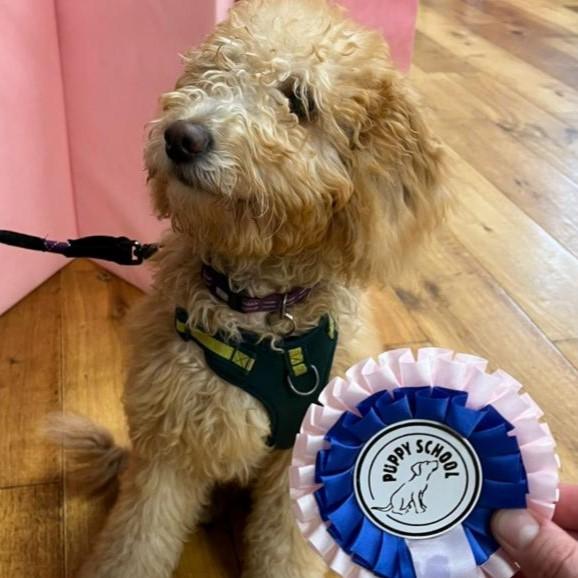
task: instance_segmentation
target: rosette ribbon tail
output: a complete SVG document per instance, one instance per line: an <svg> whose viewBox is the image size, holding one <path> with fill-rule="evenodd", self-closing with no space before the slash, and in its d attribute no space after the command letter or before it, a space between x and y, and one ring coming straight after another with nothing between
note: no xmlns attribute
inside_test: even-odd
<svg viewBox="0 0 578 578"><path fill-rule="evenodd" d="M477 570L478 566L472 552L466 532L462 526L457 526L445 534L426 540L406 540L411 556L416 578L472 578L477 576Z"/></svg>

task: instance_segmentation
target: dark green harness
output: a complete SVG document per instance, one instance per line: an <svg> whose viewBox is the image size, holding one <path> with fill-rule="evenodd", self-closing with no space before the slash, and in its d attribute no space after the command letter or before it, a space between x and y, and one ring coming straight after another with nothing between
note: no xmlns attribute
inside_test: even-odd
<svg viewBox="0 0 578 578"><path fill-rule="evenodd" d="M329 380L337 341L337 332L331 316L324 316L317 327L302 335L286 338L276 344L277 349L272 349L270 339L259 341L258 335L248 332L242 332L242 341L238 343L229 340L221 333L210 335L198 329L190 329L187 324L188 314L186 310L177 307L175 318L176 330L184 341L192 340L203 349L207 365L222 379L244 390L262 403L268 413L271 425L271 435L268 441L269 445L281 449L288 449L292 447L306 412L310 405L317 402L320 393Z"/></svg>

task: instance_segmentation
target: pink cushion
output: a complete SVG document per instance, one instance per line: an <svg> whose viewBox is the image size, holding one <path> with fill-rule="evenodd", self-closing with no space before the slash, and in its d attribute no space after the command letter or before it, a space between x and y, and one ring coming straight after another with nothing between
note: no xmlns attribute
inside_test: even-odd
<svg viewBox="0 0 578 578"><path fill-rule="evenodd" d="M68 156L68 149L56 22L52 2L32 0L7 0L0 7L0 123L2 134L0 141L0 229L14 229L53 237L77 235ZM0 313L8 308L61 267L63 260L57 257L0 246L1 283L0 288Z"/></svg>
<svg viewBox="0 0 578 578"><path fill-rule="evenodd" d="M148 121L154 117L158 95L172 87L180 68L179 54L202 39L218 19L222 19L233 0L30 0L4 0L0 22L0 76L2 80L0 115L4 138L0 139L0 196L2 200L0 226L60 239L77 235L106 234L133 236L144 241L155 241L162 227L151 215L141 153ZM394 58L403 70L410 64L417 0L343 0L354 16L371 25L379 25L390 41ZM0 247L2 267L11 281L0 286L0 313L66 262L61 258ZM146 268L109 267L143 288L148 283Z"/></svg>
<svg viewBox="0 0 578 578"><path fill-rule="evenodd" d="M79 229L82 235L97 234L125 235L149 241L157 239L161 226L152 216L145 184L142 155L147 122L155 117L159 95L173 87L181 66L179 55L204 37L214 26L216 5L211 1L179 0L57 0L71 155ZM147 283L146 268L126 268L106 265L125 278L141 286Z"/></svg>
<svg viewBox="0 0 578 578"><path fill-rule="evenodd" d="M340 0L340 2L348 8L353 16L366 25L376 27L382 31L390 46L392 58L398 67L404 72L409 70L413 49L418 4L418 0Z"/></svg>

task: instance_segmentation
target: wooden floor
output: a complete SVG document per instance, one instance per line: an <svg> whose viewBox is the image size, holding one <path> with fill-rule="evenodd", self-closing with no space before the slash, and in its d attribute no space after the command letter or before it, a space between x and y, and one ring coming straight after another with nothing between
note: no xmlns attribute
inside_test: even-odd
<svg viewBox="0 0 578 578"><path fill-rule="evenodd" d="M384 348L431 343L485 356L523 382L545 411L559 445L564 479L578 481L578 245L578 0L422 0L413 79L431 112L434 126L451 148L453 172L451 186L461 201L459 211L439 240L426 249L416 283L402 283L380 296ZM139 296L139 292L85 261L69 266L0 319L0 578L69 578L90 544L109 504L106 498L88 502L76 497L66 483L66 466L60 452L45 445L36 434L37 421L48 412L63 409L84 413L111 427L121 439L125 436L120 406L122 322L126 310ZM234 525L224 522L198 532L189 543L176 577L233 578L240 575Z"/></svg>

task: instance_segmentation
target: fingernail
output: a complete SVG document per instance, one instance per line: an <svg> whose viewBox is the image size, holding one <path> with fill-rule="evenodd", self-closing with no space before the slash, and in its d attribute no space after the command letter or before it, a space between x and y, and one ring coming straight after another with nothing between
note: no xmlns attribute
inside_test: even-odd
<svg viewBox="0 0 578 578"><path fill-rule="evenodd" d="M502 510L495 515L493 522L493 528L497 539L514 550L523 550L533 542L537 536L540 530L540 526L537 520L526 510Z"/></svg>

